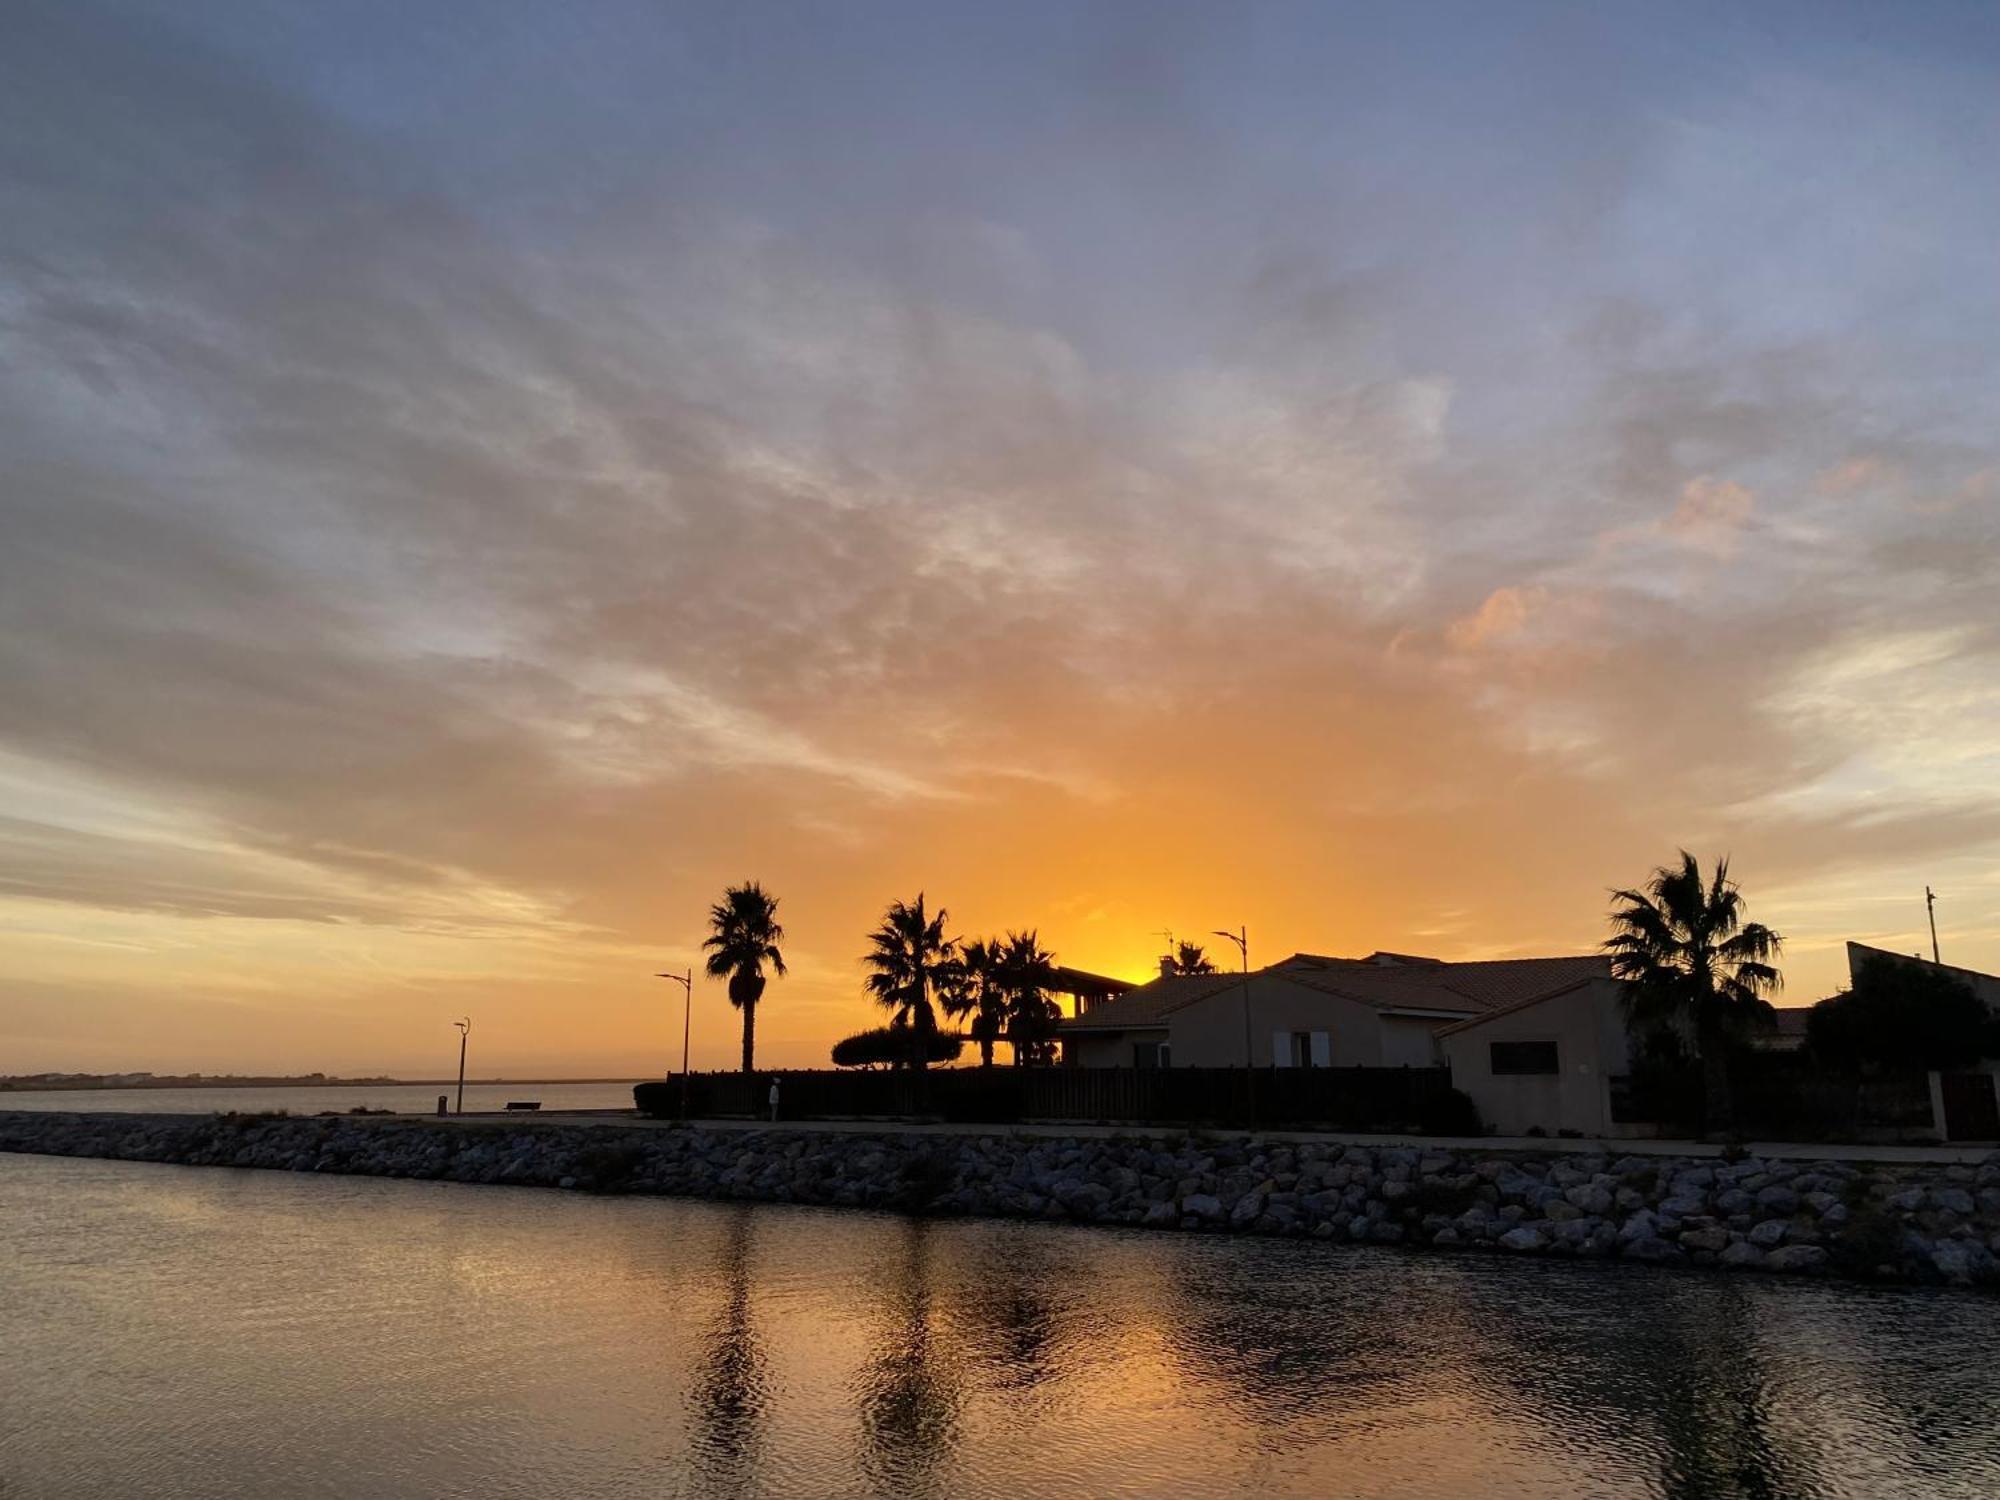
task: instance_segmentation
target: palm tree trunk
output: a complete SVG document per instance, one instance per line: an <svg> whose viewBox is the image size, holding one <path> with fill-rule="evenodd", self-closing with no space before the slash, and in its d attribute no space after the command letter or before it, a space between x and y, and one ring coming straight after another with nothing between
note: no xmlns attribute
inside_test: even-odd
<svg viewBox="0 0 2000 1500"><path fill-rule="evenodd" d="M755 1015L756 1001L751 1000L742 1005L743 1022L741 1067L744 1074L748 1077L754 1070ZM753 1098L753 1110L755 1102Z"/></svg>
<svg viewBox="0 0 2000 1500"><path fill-rule="evenodd" d="M1721 1038L1711 1034L1701 1041L1701 1060L1704 1100L1704 1134L1713 1135L1728 1132L1733 1120L1733 1115L1727 1055Z"/></svg>
<svg viewBox="0 0 2000 1500"><path fill-rule="evenodd" d="M981 1068L991 1068L993 1064L993 1042L991 1038L982 1037L980 1041L981 1055Z"/></svg>

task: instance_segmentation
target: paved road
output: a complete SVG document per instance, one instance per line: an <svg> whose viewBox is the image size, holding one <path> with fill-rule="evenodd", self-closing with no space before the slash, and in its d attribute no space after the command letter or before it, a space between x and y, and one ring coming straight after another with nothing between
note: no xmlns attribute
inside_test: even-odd
<svg viewBox="0 0 2000 1500"><path fill-rule="evenodd" d="M1459 1149L1515 1150L1557 1153L1720 1157L1726 1148L1714 1143L1663 1140L1476 1137L1472 1138L1210 1129L1202 1133L1216 1139L1240 1139L1252 1134L1259 1140ZM782 1130L809 1133L884 1133L951 1136L1007 1135L1072 1138L1177 1138L1187 1132L1176 1127L1082 1124L1026 1124L1008 1125L837 1120L763 1122L736 1118L698 1120L693 1123L707 1130ZM1769 1158L1898 1164L1978 1164L1994 1151L1990 1144L1923 1146L1860 1144L1752 1142L1744 1147L1750 1154ZM678 1129L678 1122L647 1119L630 1110L475 1114L445 1117L445 1123L469 1127L503 1125L614 1125L655 1129Z"/></svg>

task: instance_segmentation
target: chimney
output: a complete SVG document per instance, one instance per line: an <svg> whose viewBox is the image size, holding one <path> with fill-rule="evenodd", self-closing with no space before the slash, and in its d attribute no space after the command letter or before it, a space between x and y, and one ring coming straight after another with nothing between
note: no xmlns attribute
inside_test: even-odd
<svg viewBox="0 0 2000 1500"><path fill-rule="evenodd" d="M1159 978L1166 978L1175 977L1176 972L1175 961L1173 955L1162 955L1159 960Z"/></svg>

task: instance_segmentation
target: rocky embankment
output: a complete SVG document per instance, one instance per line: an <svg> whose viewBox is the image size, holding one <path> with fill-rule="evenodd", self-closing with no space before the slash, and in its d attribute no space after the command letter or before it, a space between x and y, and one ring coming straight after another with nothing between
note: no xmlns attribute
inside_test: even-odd
<svg viewBox="0 0 2000 1500"><path fill-rule="evenodd" d="M1966 1285L2000 1285L2000 1152L1974 1167L1582 1155L1264 1141L1227 1137L1077 1139L1045 1136L623 1128L608 1126L445 1125L423 1120L220 1115L183 1117L0 1113L0 1151L547 1187L603 1193L658 1194L1309 1238L1377 1244Z"/></svg>

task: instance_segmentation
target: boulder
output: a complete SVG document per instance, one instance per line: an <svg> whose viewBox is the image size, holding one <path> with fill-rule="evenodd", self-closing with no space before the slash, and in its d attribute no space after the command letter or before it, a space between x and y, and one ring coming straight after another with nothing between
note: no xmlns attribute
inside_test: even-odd
<svg viewBox="0 0 2000 1500"><path fill-rule="evenodd" d="M1220 1200L1212 1194L1198 1194L1189 1194L1181 1200L1180 1209L1183 1214L1207 1223L1215 1223L1224 1220L1224 1210Z"/></svg>
<svg viewBox="0 0 2000 1500"><path fill-rule="evenodd" d="M1752 1245L1766 1249L1781 1245L1788 1235L1790 1227L1786 1221L1778 1219L1771 1219L1760 1222L1749 1231L1747 1238Z"/></svg>
<svg viewBox="0 0 2000 1500"><path fill-rule="evenodd" d="M1814 1245L1787 1245L1769 1252L1765 1258L1766 1268L1776 1271L1799 1273L1815 1272L1824 1268L1828 1260L1828 1252L1822 1247Z"/></svg>
<svg viewBox="0 0 2000 1500"><path fill-rule="evenodd" d="M1765 1252L1749 1242L1739 1241L1723 1249L1718 1256L1718 1264L1735 1269L1751 1269L1763 1267L1766 1258Z"/></svg>
<svg viewBox="0 0 2000 1500"><path fill-rule="evenodd" d="M1549 1244L1546 1236L1537 1228L1531 1225L1521 1225L1500 1236L1497 1243L1502 1249L1519 1253L1530 1253L1542 1251Z"/></svg>
<svg viewBox="0 0 2000 1500"><path fill-rule="evenodd" d="M1685 1249L1692 1251L1720 1252L1731 1242L1729 1230L1719 1227L1684 1230L1679 1237L1679 1244Z"/></svg>

